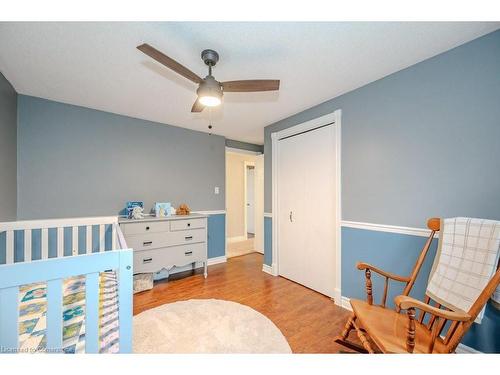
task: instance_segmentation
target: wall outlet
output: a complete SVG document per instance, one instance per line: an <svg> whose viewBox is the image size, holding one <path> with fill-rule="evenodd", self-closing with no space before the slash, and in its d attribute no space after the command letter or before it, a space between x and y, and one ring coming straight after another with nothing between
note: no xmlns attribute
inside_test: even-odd
<svg viewBox="0 0 500 375"><path fill-rule="evenodd" d="M214 190L214 192L217 196L219 193L219 187L215 187Z"/></svg>

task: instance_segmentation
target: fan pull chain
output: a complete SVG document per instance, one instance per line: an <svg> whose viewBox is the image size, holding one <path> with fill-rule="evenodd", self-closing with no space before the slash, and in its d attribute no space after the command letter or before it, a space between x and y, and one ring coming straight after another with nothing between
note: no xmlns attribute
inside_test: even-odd
<svg viewBox="0 0 500 375"><path fill-rule="evenodd" d="M208 129L211 130L212 128L212 108L210 107L208 108L209 112L209 122ZM210 135L213 133L209 132L209 136Z"/></svg>

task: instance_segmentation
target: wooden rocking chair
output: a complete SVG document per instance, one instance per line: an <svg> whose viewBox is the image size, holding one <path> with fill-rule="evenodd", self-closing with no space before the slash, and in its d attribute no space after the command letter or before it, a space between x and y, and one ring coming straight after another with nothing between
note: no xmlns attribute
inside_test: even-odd
<svg viewBox="0 0 500 375"><path fill-rule="evenodd" d="M431 233L425 244L410 276L406 277L386 272L366 263L357 263L357 269L365 271L366 282L367 302L351 298L350 302L354 313L348 320L342 333L335 338L336 342L353 350L364 353L453 353L460 342L499 284L500 280L500 269L499 267L468 312L460 311L451 311L437 303L432 306L430 297L426 295L425 303L408 296L413 286L427 254L434 236L440 229L440 218L431 218L427 224ZM371 271L385 277L385 285L381 305L373 305ZM403 293L395 298L395 310L386 307L389 279L401 282L406 284ZM356 331L362 346L347 340L349 334L352 329ZM447 321L451 321L443 337L442 332L447 326ZM416 319L416 309L420 310L420 316ZM400 311L406 309L406 316ZM429 314L428 319L424 320L426 314Z"/></svg>

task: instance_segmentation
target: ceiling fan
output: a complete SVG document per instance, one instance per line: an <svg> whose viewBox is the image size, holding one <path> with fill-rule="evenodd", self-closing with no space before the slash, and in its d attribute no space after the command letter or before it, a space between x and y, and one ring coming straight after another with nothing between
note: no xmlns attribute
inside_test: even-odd
<svg viewBox="0 0 500 375"><path fill-rule="evenodd" d="M142 52L184 77L199 85L197 91L198 98L194 103L190 112L201 112L206 106L211 107L216 106L221 104L221 100L224 92L248 92L271 91L279 90L280 80L243 80L220 82L215 79L212 75L212 69L219 60L219 56L216 51L208 49L202 51L201 58L208 67L208 75L203 79L187 68L148 44L145 43L136 47Z"/></svg>

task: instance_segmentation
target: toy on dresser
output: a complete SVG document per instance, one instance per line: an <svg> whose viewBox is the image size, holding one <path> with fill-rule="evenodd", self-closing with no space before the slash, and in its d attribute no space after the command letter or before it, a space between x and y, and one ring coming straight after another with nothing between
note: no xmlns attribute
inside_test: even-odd
<svg viewBox="0 0 500 375"><path fill-rule="evenodd" d="M155 216L158 217L166 217L170 216L172 211L171 208L171 203L169 202L164 203L156 202L154 212L155 210Z"/></svg>
<svg viewBox="0 0 500 375"><path fill-rule="evenodd" d="M126 205L127 218L131 219L143 219L144 217L144 203L141 201L128 201Z"/></svg>
<svg viewBox="0 0 500 375"><path fill-rule="evenodd" d="M134 219L143 219L144 217L144 209L141 207L137 206L132 209L131 218Z"/></svg>
<svg viewBox="0 0 500 375"><path fill-rule="evenodd" d="M176 213L176 215L189 215L191 210L190 209L186 204L182 204L177 208Z"/></svg>

